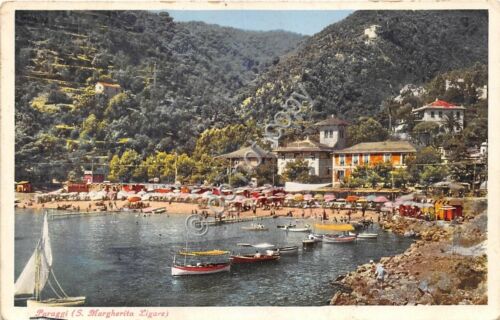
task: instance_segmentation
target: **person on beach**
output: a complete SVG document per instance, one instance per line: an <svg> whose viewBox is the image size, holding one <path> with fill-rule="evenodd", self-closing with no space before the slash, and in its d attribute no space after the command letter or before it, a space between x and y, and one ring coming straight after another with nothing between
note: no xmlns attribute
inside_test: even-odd
<svg viewBox="0 0 500 320"><path fill-rule="evenodd" d="M383 286L383 283L385 279L386 273L386 272L382 264L380 262L376 267L376 272L375 270L377 282L379 286Z"/></svg>
<svg viewBox="0 0 500 320"><path fill-rule="evenodd" d="M302 212L301 215L303 219L305 216L305 211L306 210L302 209Z"/></svg>

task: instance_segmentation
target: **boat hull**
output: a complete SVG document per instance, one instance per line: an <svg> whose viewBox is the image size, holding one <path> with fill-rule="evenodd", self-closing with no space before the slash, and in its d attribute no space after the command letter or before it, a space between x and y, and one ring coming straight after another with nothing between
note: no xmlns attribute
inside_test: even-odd
<svg viewBox="0 0 500 320"><path fill-rule="evenodd" d="M286 231L293 232L309 232L312 230L309 228L285 228Z"/></svg>
<svg viewBox="0 0 500 320"><path fill-rule="evenodd" d="M81 296L77 297L71 297L59 299L53 298L55 299L48 299L39 301L32 299L28 299L27 302L27 306L28 308L51 307L66 307L79 306L84 305L85 301L85 296Z"/></svg>
<svg viewBox="0 0 500 320"><path fill-rule="evenodd" d="M275 261L281 258L277 255L262 255L258 257L254 255L234 255L232 256L231 257L231 262L234 264L256 263L258 262Z"/></svg>
<svg viewBox="0 0 500 320"><path fill-rule="evenodd" d="M171 268L171 272L172 276L202 275L211 274L222 272L226 272L230 271L230 263L225 263L221 264L204 265L196 266L187 266L173 265Z"/></svg>
<svg viewBox="0 0 500 320"><path fill-rule="evenodd" d="M323 242L326 243L351 243L355 241L356 239L356 237L352 236L347 236L345 237L323 237Z"/></svg>
<svg viewBox="0 0 500 320"><path fill-rule="evenodd" d="M266 253L270 255L294 255L298 254L298 246L292 246L288 247L285 247L279 248L275 250L267 250Z"/></svg>
<svg viewBox="0 0 500 320"><path fill-rule="evenodd" d="M376 239L378 236L378 234L359 234L358 233L357 238L362 239Z"/></svg>

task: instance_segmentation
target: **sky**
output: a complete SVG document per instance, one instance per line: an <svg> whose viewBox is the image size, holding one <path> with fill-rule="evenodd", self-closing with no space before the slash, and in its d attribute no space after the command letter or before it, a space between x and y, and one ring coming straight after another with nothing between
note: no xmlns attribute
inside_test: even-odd
<svg viewBox="0 0 500 320"><path fill-rule="evenodd" d="M311 11L307 10L301 11L274 11L252 10L205 10L201 11L185 10L169 10L168 13L173 17L175 22L198 21L202 21L207 23L247 30L259 31L280 30L289 31L305 35L312 35L320 31L327 26L344 18L352 12L346 10L342 11L338 10L326 11Z"/></svg>

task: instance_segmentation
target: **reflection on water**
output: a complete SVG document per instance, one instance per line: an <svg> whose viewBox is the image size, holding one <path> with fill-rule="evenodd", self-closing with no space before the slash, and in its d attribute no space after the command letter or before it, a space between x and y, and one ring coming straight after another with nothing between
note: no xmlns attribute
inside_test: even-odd
<svg viewBox="0 0 500 320"><path fill-rule="evenodd" d="M378 240L364 240L351 244L322 244L313 249L299 252L298 256L282 257L278 262L268 262L260 265L232 266L231 272L195 277L171 277L170 270L174 252L184 248L187 240L189 249L201 250L220 249L238 252L246 249L237 247L235 243L252 243L267 242L280 245L300 245L306 234L287 232L275 227L280 224L289 223L289 217L262 221L270 230L256 232L240 230L249 223L230 224L210 228L208 234L202 237L186 237L184 220L187 216L159 215L147 217L137 217L133 214L111 214L89 217L55 218L49 222L54 259L53 267L59 281L68 295L83 295L87 297L86 306L294 306L323 305L335 294L329 283L339 275L352 270L358 265L380 257L400 253L408 247L412 241L381 231ZM15 279L18 277L33 251L40 234L43 216L27 210L18 210L16 216L15 243ZM50 297L50 289L46 288L44 293Z"/></svg>

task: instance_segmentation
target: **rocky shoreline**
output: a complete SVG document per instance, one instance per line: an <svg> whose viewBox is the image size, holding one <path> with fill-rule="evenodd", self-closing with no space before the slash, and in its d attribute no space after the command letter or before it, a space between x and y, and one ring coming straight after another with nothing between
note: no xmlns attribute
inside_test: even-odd
<svg viewBox="0 0 500 320"><path fill-rule="evenodd" d="M424 221L399 217L393 220L382 222L381 227L387 232L394 232L400 234L408 234L412 230L418 239L402 254L391 257L384 257L373 263L361 265L354 271L339 277L332 284L337 291L329 303L333 305L448 305L471 304L478 305L487 304L487 262L486 249L487 219L485 204L473 204L474 211L470 211L465 222L457 224ZM375 275L375 265L381 263L388 274L383 283L377 283ZM475 216L473 212L482 212Z"/></svg>

